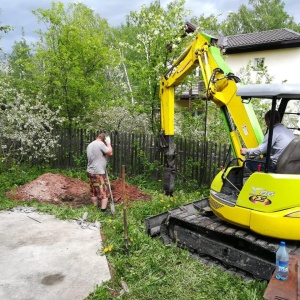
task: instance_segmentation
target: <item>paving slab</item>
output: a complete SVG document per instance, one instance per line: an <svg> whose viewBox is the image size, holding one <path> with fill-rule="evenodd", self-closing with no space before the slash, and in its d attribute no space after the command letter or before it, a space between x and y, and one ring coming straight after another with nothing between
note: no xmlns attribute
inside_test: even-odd
<svg viewBox="0 0 300 300"><path fill-rule="evenodd" d="M97 226L84 226L84 222L79 223L74 220L60 220L51 215L43 214L34 211L25 213L21 211L0 211L0 299L9 300L83 300L99 286L112 278L110 273L106 256L101 254L102 244L100 230Z"/></svg>

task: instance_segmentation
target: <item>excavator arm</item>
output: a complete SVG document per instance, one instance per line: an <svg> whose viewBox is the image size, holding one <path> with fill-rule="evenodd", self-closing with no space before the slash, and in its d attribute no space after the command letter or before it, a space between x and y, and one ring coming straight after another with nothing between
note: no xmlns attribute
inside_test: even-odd
<svg viewBox="0 0 300 300"><path fill-rule="evenodd" d="M243 103L241 97L236 95L238 78L233 74L221 55L220 49L216 44L218 39L202 33L197 35L193 41L160 79L161 122L162 145L164 149L164 190L167 195L171 195L174 191L175 177L175 156L174 129L175 89L190 73L198 67L200 68L205 86L208 100L212 101L220 108L225 125L228 131L229 137L235 157L243 159L240 153L242 143L248 148L256 147L262 140L263 136L262 131L250 103Z"/></svg>

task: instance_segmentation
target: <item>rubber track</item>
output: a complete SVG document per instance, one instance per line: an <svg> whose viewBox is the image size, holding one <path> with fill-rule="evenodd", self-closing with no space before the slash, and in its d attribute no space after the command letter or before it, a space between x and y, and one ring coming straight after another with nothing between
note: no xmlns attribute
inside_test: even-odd
<svg viewBox="0 0 300 300"><path fill-rule="evenodd" d="M259 235L248 230L233 225L223 221L212 214L201 214L191 210L174 209L168 212L167 216L161 225L160 235L166 245L171 241L174 242L179 246L199 255L207 255L221 261L229 266L233 266L253 275L257 278L269 280L275 267L275 255L279 246L280 240ZM299 242L295 241L286 241L289 252L291 254L300 255ZM249 266L244 264L249 260Z"/></svg>

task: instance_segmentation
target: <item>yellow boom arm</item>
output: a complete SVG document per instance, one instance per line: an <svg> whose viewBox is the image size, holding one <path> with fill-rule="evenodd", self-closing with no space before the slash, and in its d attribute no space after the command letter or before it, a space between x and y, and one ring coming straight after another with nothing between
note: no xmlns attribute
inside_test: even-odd
<svg viewBox="0 0 300 300"><path fill-rule="evenodd" d="M230 69L225 62L220 52L220 48L215 46L217 39L205 34L198 34L195 39L172 65L170 69L160 78L161 123L161 129L165 145L164 191L168 194L172 194L174 188L175 174L174 120L175 87L179 85L187 75L189 75L195 68L200 67L205 85L208 100L212 101L220 108L229 133L230 142L231 142L235 156L242 159L240 152L241 146L242 148L240 137L247 148L251 148L255 147L262 141L263 135L260 127L251 105L243 103L241 97L236 95L238 78L234 76Z"/></svg>

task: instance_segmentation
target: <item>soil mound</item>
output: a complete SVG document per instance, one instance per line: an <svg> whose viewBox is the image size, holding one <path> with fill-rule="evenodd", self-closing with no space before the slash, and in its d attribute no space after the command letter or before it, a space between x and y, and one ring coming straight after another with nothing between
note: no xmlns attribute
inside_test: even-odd
<svg viewBox="0 0 300 300"><path fill-rule="evenodd" d="M127 197L127 201L134 201L138 200L151 201L151 196L145 193L140 190L135 186L131 186L126 183L125 184L125 189L124 196ZM122 180L118 178L112 183L111 184L111 188L115 203L123 203L123 195Z"/></svg>
<svg viewBox="0 0 300 300"><path fill-rule="evenodd" d="M89 184L79 179L71 178L62 174L57 174L47 173L42 175L33 181L23 185L16 189L7 192L6 194L9 199L22 202L35 200L39 202L45 202L60 205L67 205L73 207L79 207L92 204L89 194ZM135 186L131 186L125 183L125 194L128 200L128 201L143 200L150 201L151 197L141 191ZM112 195L113 193L114 202L118 203L122 202L122 179L116 179L111 185Z"/></svg>

